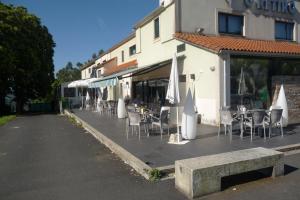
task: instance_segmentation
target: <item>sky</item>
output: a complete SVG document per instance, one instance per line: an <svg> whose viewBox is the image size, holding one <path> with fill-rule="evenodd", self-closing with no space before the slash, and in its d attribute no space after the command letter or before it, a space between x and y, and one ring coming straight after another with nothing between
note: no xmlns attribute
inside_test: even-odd
<svg viewBox="0 0 300 200"><path fill-rule="evenodd" d="M92 53L98 53L100 49L107 50L115 44L119 42L130 34L135 24L158 7L159 0L72 0L0 0L6 4L12 4L16 6L22 6L27 8L29 12L34 14L40 18L43 25L47 26L56 44L54 58L54 63L56 72L63 67L70 61L75 65L79 62L83 63L92 57Z"/></svg>

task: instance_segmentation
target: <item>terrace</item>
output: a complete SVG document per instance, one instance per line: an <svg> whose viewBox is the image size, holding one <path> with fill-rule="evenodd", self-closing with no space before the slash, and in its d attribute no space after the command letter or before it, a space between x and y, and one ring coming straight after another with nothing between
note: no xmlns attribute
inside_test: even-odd
<svg viewBox="0 0 300 200"><path fill-rule="evenodd" d="M151 168L171 169L174 168L174 162L178 160L206 155L210 155L227 152L257 147L276 148L300 143L300 124L291 125L287 128L284 129L284 137L281 138L280 131L274 131L274 135L269 139L264 140L263 137L254 137L252 143L249 135L246 134L242 140L240 137L238 131L233 131L232 141L228 135L225 136L222 131L221 134L218 138L218 127L203 125L198 125L197 134L197 138L194 140L190 140L187 144L179 145L169 144L168 141L169 137L165 134L162 140L159 133L151 132L149 138L142 130L140 141L137 135L129 133L128 140L126 134L126 119L118 119L117 116L110 116L96 112L76 109L72 110L75 117L79 119L95 129L121 147L146 164Z"/></svg>

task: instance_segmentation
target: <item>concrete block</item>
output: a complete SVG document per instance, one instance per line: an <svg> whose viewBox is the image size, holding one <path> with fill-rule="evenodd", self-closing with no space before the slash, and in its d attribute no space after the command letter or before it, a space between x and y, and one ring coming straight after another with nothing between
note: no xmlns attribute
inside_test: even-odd
<svg viewBox="0 0 300 200"><path fill-rule="evenodd" d="M221 190L221 178L223 177L242 173L269 167L273 167L273 177L283 175L284 171L284 154L274 150L262 148L252 148L254 149L249 149L225 153L207 156L203 156L196 158L181 160L175 162L175 187L189 198L194 198L216 192Z"/></svg>

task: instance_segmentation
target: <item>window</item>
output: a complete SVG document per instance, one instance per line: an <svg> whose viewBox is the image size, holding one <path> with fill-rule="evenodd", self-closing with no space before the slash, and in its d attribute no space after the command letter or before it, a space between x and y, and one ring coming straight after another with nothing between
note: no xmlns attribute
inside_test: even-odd
<svg viewBox="0 0 300 200"><path fill-rule="evenodd" d="M185 44L179 44L181 45L177 45L177 53L179 53L185 51Z"/></svg>
<svg viewBox="0 0 300 200"><path fill-rule="evenodd" d="M122 51L121 54L121 59L123 63L124 61L124 51Z"/></svg>
<svg viewBox="0 0 300 200"><path fill-rule="evenodd" d="M231 34L238 35L243 35L243 16L227 14L223 13L219 13L218 19L219 27L219 33Z"/></svg>
<svg viewBox="0 0 300 200"><path fill-rule="evenodd" d="M156 18L154 21L154 37L155 39L160 37L159 22L159 18Z"/></svg>
<svg viewBox="0 0 300 200"><path fill-rule="evenodd" d="M136 45L134 45L130 47L129 50L129 56L131 56L135 54L136 54Z"/></svg>
<svg viewBox="0 0 300 200"><path fill-rule="evenodd" d="M186 75L179 75L179 82L186 82Z"/></svg>
<svg viewBox="0 0 300 200"><path fill-rule="evenodd" d="M232 56L230 59L230 75L231 107L235 107L241 104L245 105L250 109L267 109L272 105L272 101L274 96L275 89L277 84L281 85L282 82L286 82L288 84L296 84L291 82L298 80L300 75L300 63L299 59L295 59L279 57L278 58L258 57L236 56ZM243 70L245 84L241 84L241 78L242 68ZM290 86L289 90L293 88ZM293 98L289 99L292 101ZM285 94L288 95L288 92ZM291 107L294 105L290 105Z"/></svg>
<svg viewBox="0 0 300 200"><path fill-rule="evenodd" d="M294 25L293 23L283 22L276 21L275 24L275 39L284 40L293 40L293 33Z"/></svg>
<svg viewBox="0 0 300 200"><path fill-rule="evenodd" d="M88 72L90 75L91 71L91 68L88 68Z"/></svg>

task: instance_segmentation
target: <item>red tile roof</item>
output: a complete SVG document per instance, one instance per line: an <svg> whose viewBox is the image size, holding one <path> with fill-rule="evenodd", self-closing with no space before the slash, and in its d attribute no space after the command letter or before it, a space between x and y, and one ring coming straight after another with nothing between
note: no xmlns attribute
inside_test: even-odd
<svg viewBox="0 0 300 200"><path fill-rule="evenodd" d="M138 64L136 59L131 61L130 61L126 63L124 63L120 65L109 66L105 67L105 71L104 74L105 76L120 72L126 70L130 68L136 67L137 65Z"/></svg>
<svg viewBox="0 0 300 200"><path fill-rule="evenodd" d="M259 40L255 40L237 37L223 36L211 36L201 35L194 33L176 33L175 36L176 39L192 44L216 53L220 53L220 51L225 50L243 52L263 53L278 54L283 54L300 55L300 45L296 43L284 41L275 41Z"/></svg>

